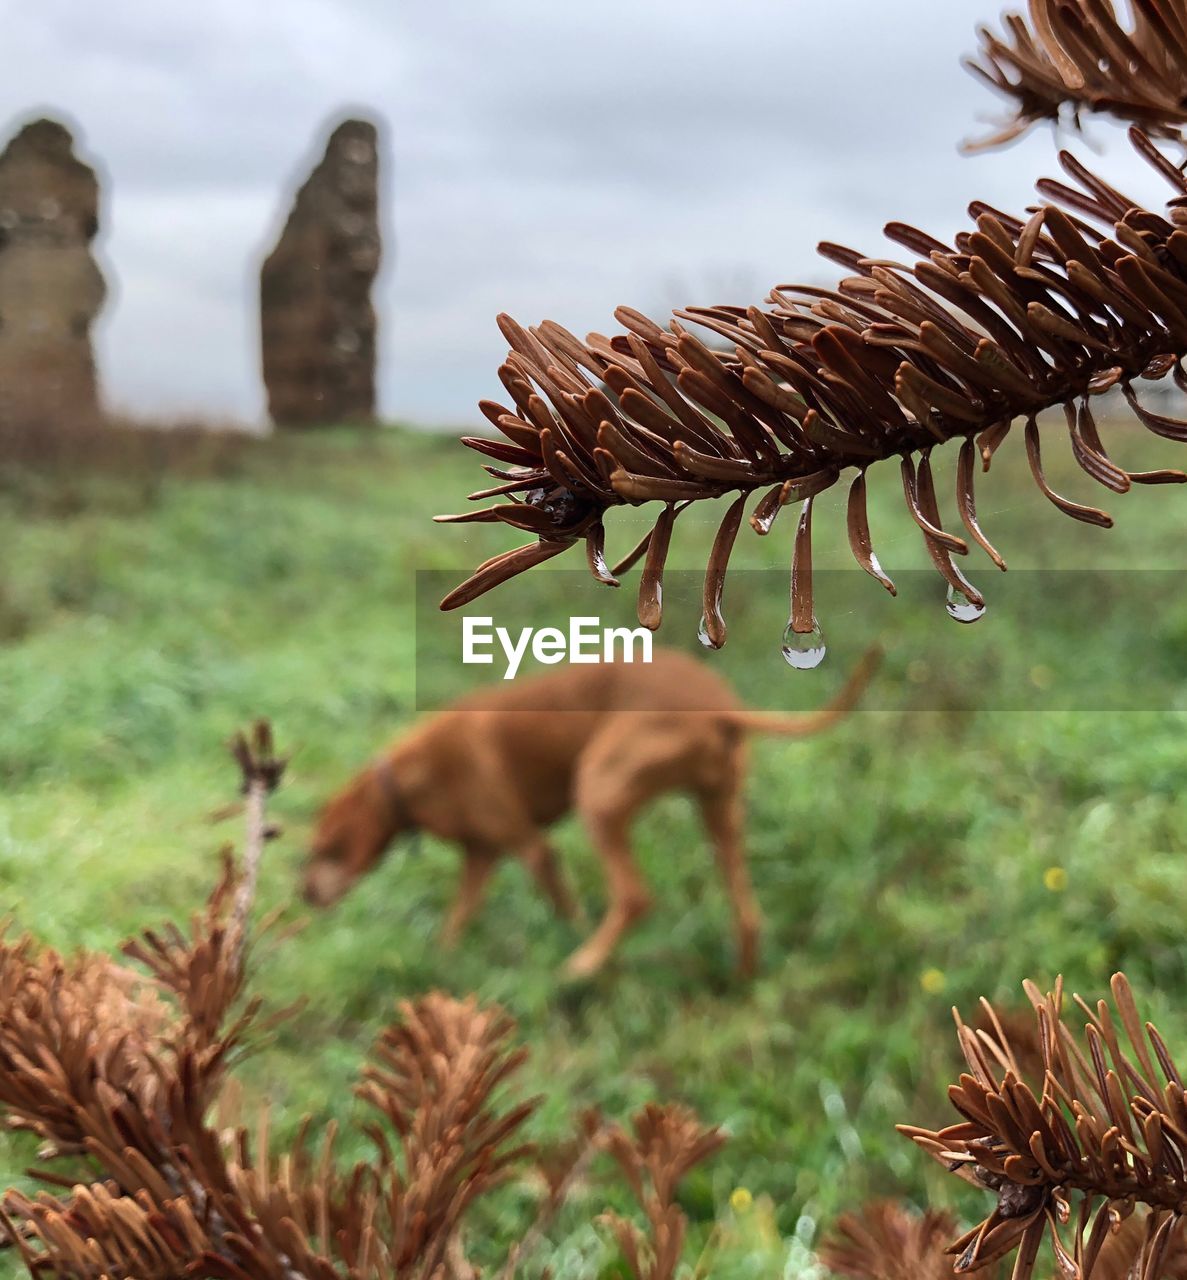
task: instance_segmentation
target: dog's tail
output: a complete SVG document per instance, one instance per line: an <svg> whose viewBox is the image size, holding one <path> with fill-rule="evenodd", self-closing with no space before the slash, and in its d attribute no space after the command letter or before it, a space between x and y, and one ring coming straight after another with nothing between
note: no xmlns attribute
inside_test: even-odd
<svg viewBox="0 0 1187 1280"><path fill-rule="evenodd" d="M824 707L815 711L798 713L785 713L742 710L733 715L734 722L738 727L747 731L793 736L806 736L830 727L842 719L855 707L880 664L882 657L882 649L875 644L865 652L834 699Z"/></svg>

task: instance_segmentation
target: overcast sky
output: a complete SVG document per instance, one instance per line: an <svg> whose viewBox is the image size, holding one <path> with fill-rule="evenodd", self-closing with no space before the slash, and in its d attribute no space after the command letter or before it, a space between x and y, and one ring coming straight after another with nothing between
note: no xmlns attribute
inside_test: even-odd
<svg viewBox="0 0 1187 1280"><path fill-rule="evenodd" d="M757 302L773 283L834 277L813 251L823 237L882 254L881 224L894 217L949 236L973 197L1017 211L1030 200L1034 178L1055 169L1047 130L1000 154L962 158L956 144L1002 107L959 66L980 20L997 19L994 0L679 0L208 0L200 5L154 0L42 0L7 9L0 117L10 130L43 111L77 126L81 155L103 168L105 218L99 251L113 290L98 333L102 379L111 405L145 415L191 412L257 423L263 416L256 309L257 267L333 120L358 108L385 121L387 256L376 299L380 315L380 409L388 417L441 425L473 425L477 399L501 393L495 371L506 349L493 320L504 309L526 323L553 317L580 333L613 328L612 308L622 301L653 312L688 302ZM1090 137L1107 148L1109 176L1123 179L1136 167L1113 131L1096 123Z"/></svg>

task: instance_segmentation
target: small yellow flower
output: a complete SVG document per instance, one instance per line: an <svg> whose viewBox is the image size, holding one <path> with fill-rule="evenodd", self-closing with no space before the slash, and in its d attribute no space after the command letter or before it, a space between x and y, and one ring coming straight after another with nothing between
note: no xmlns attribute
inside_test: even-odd
<svg viewBox="0 0 1187 1280"><path fill-rule="evenodd" d="M748 1188L740 1186L734 1189L731 1194L729 1200L730 1205L735 1214L742 1215L748 1213L753 1204L752 1194Z"/></svg>
<svg viewBox="0 0 1187 1280"><path fill-rule="evenodd" d="M946 983L945 973L937 968L928 968L921 973L919 981L921 989L928 995L938 995L944 990Z"/></svg>
<svg viewBox="0 0 1187 1280"><path fill-rule="evenodd" d="M1061 866L1054 865L1047 868L1043 875L1043 882L1046 889L1052 892L1062 892L1067 888L1069 878L1066 869Z"/></svg>

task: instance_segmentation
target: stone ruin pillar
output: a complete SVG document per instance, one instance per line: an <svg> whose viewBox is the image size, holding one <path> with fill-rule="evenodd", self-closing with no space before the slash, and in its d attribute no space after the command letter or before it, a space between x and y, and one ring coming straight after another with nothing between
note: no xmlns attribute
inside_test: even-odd
<svg viewBox="0 0 1187 1280"><path fill-rule="evenodd" d="M324 156L297 193L287 223L261 271L261 326L263 374L271 418L279 428L366 421L374 417L376 317L369 294L380 263L381 239L378 218L378 130L373 123L353 118L338 125L331 134Z"/></svg>
<svg viewBox="0 0 1187 1280"><path fill-rule="evenodd" d="M14 424L63 429L96 425L101 417L91 339L91 326L103 303L107 288L90 249L99 221L99 185L94 171L74 155L72 134L57 121L41 118L21 128L0 155L0 425Z"/></svg>

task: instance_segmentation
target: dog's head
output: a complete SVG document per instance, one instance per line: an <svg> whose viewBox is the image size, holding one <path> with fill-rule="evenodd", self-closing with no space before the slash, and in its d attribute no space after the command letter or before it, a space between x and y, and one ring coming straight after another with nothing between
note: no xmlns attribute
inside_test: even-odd
<svg viewBox="0 0 1187 1280"><path fill-rule="evenodd" d="M319 907L327 907L337 902L359 879L376 865L396 835L413 825L404 810L394 781L387 772L387 763L381 763L358 777L328 802L318 819L304 871L303 895L307 903Z"/></svg>

